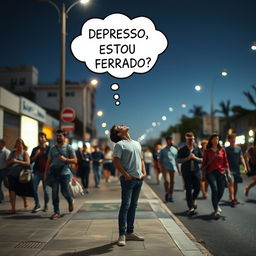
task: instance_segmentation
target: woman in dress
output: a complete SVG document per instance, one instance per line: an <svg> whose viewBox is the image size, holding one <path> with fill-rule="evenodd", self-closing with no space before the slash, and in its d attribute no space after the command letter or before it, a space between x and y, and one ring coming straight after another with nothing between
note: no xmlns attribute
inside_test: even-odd
<svg viewBox="0 0 256 256"><path fill-rule="evenodd" d="M7 160L7 163L9 167L8 182L9 180L9 191L11 208L10 213L15 215L16 211L16 193L18 189L19 183L19 175L23 167L29 167L30 163L30 159L29 155L27 151L27 147L24 142L21 138L17 138L14 148L14 149L10 154ZM24 208L27 209L28 205L27 200L25 196L22 196L24 203Z"/></svg>

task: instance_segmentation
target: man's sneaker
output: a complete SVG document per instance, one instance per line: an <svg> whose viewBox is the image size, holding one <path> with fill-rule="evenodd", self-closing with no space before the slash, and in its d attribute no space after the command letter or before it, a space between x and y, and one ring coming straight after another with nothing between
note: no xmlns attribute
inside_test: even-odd
<svg viewBox="0 0 256 256"><path fill-rule="evenodd" d="M173 198L171 197L169 197L167 201L170 202L174 202Z"/></svg>
<svg viewBox="0 0 256 256"><path fill-rule="evenodd" d="M214 215L215 219L219 219L221 215L221 212L218 210L217 209L214 213Z"/></svg>
<svg viewBox="0 0 256 256"><path fill-rule="evenodd" d="M48 211L48 207L49 206L45 205L43 211L46 212Z"/></svg>
<svg viewBox="0 0 256 256"><path fill-rule="evenodd" d="M51 215L53 216L49 217L53 220L60 218L60 214L55 213Z"/></svg>
<svg viewBox="0 0 256 256"><path fill-rule="evenodd" d="M218 210L221 214L222 213L222 209L218 206Z"/></svg>
<svg viewBox="0 0 256 256"><path fill-rule="evenodd" d="M35 206L32 211L32 213L35 213L41 210L41 207L39 206Z"/></svg>
<svg viewBox="0 0 256 256"><path fill-rule="evenodd" d="M126 240L129 241L144 241L144 237L134 233L129 233L131 234L127 233L126 236Z"/></svg>
<svg viewBox="0 0 256 256"><path fill-rule="evenodd" d="M125 246L126 244L126 236L124 235L120 235L117 243L119 246Z"/></svg>
<svg viewBox="0 0 256 256"><path fill-rule="evenodd" d="M169 196L167 192L165 195L165 201L168 202L168 201Z"/></svg>
<svg viewBox="0 0 256 256"><path fill-rule="evenodd" d="M70 203L68 208L70 213L71 212L74 210L74 203Z"/></svg>

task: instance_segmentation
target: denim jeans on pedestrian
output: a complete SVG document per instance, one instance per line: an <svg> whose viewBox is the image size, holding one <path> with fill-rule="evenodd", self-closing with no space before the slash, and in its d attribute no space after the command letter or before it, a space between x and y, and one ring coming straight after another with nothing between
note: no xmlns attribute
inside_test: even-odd
<svg viewBox="0 0 256 256"><path fill-rule="evenodd" d="M196 200L200 192L200 173L198 172L191 172L190 170L186 170L181 172L184 180L186 192L186 199L189 210L190 209L194 206L193 203L194 200Z"/></svg>
<svg viewBox="0 0 256 256"><path fill-rule="evenodd" d="M224 174L222 174L217 170L215 170L207 174L207 179L211 188L212 200L212 204L215 211L219 208L218 207L219 202L223 195L225 188L225 178Z"/></svg>
<svg viewBox="0 0 256 256"><path fill-rule="evenodd" d="M6 177L7 173L7 169L1 169L0 172L0 201L4 200L4 194L2 188L2 184L4 184L6 188L8 188L7 175Z"/></svg>
<svg viewBox="0 0 256 256"><path fill-rule="evenodd" d="M87 189L89 186L89 177L90 169L90 165L87 165L85 164L81 166L80 174L82 183L84 189Z"/></svg>
<svg viewBox="0 0 256 256"><path fill-rule="evenodd" d="M42 181L43 186L44 198L44 205L46 206L48 204L50 195L49 194L48 188L45 183L44 178L44 173L38 172L34 172L33 175L33 182L34 196L35 206L39 207L40 206L40 202L38 193L38 189L40 181Z"/></svg>
<svg viewBox="0 0 256 256"><path fill-rule="evenodd" d="M93 171L94 175L95 187L99 186L101 177L101 173L102 167L101 165L93 165Z"/></svg>
<svg viewBox="0 0 256 256"><path fill-rule="evenodd" d="M71 179L71 175L69 174L67 175L59 175L59 176L54 178L54 180L52 183L52 199L53 203L54 213L60 214L59 201L59 189L61 186L61 192L62 194L69 204L71 204L73 203L73 199L71 194L69 190L69 183Z"/></svg>
<svg viewBox="0 0 256 256"><path fill-rule="evenodd" d="M120 178L122 198L121 206L119 212L119 235L123 235L127 233L133 233L134 229L134 223L137 204L143 182L142 180L125 180L125 177L122 175Z"/></svg>
<svg viewBox="0 0 256 256"><path fill-rule="evenodd" d="M145 167L147 176L150 176L151 163L145 163Z"/></svg>

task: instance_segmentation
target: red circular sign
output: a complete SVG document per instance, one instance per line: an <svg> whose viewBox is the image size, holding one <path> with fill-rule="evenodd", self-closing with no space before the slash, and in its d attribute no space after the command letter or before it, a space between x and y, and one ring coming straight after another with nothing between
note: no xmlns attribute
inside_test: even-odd
<svg viewBox="0 0 256 256"><path fill-rule="evenodd" d="M62 121L65 122L70 122L74 121L74 120L76 116L76 115L75 111L71 108L65 108L62 110L61 117Z"/></svg>

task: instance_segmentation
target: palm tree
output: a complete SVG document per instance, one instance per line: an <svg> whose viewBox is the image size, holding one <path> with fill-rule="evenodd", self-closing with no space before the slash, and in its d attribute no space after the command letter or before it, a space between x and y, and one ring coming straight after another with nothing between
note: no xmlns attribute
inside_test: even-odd
<svg viewBox="0 0 256 256"><path fill-rule="evenodd" d="M231 103L230 100L227 100L227 102L221 101L220 104L219 103L221 109L220 110L216 110L216 112L220 113L224 116L225 120L224 131L223 137L224 139L228 132L228 129L229 131L231 125L230 122L230 113L232 109L231 107Z"/></svg>
<svg viewBox="0 0 256 256"><path fill-rule="evenodd" d="M189 111L190 114L191 112L194 116L195 117L202 117L202 116L207 114L203 109L203 107L198 105L193 105L193 109L192 107Z"/></svg>
<svg viewBox="0 0 256 256"><path fill-rule="evenodd" d="M244 91L243 93L246 97L248 100L250 104L252 104L255 108L256 110L256 98L254 97L253 96L249 91ZM252 87L255 92L256 95L256 86L254 85L252 85Z"/></svg>

